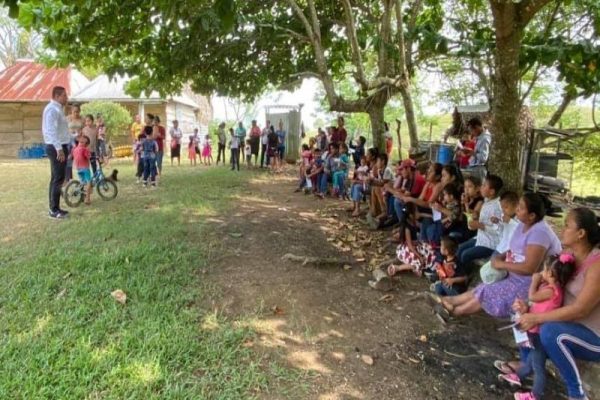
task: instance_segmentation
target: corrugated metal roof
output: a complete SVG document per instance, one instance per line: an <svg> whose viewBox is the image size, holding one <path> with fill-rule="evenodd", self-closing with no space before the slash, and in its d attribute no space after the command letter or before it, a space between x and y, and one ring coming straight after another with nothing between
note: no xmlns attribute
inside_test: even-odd
<svg viewBox="0 0 600 400"><path fill-rule="evenodd" d="M64 68L48 68L41 64L28 60L18 60L14 65L0 72L0 102L21 102L25 101L40 102L50 101L52 90L53 86L64 86L70 96L79 91L90 82L82 74L70 67Z"/></svg>
<svg viewBox="0 0 600 400"><path fill-rule="evenodd" d="M119 102L137 102L154 103L162 101L166 101L156 92L152 92L148 97L134 98L125 92L125 87L130 78L120 76L116 76L111 79L106 75L100 75L78 93L73 96L71 100L79 102L87 102L97 100L101 100ZM198 109L199 105L192 99L184 94L169 98L176 102L190 106Z"/></svg>

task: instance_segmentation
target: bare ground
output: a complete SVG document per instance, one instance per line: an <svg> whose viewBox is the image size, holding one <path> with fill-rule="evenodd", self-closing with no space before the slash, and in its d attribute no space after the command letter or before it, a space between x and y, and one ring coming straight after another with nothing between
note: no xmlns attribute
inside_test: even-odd
<svg viewBox="0 0 600 400"><path fill-rule="evenodd" d="M367 286L373 264L393 256L393 249L382 246L390 232L372 232L343 210L350 205L334 200L317 200L313 196L293 193L295 179L288 175L276 176L266 174L251 181L235 203L239 205L226 214L208 219L214 226L208 281L218 287L219 297L212 299L211 308L229 318L249 325L259 334L246 346L252 346L265 368L272 360L300 372L297 382L273 380L273 389L257 396L267 399L507 399L512 398L512 390L497 381L497 373L491 365L494 360L516 356L510 333L495 331L504 323L479 315L442 325L432 314L430 306L418 295L429 287L424 280L411 276L403 277L390 297ZM300 256L333 257L354 261L365 258L364 262L355 263L352 267L303 265L297 262L282 260L282 256L289 253ZM551 378L547 399L560 399L560 383Z"/></svg>

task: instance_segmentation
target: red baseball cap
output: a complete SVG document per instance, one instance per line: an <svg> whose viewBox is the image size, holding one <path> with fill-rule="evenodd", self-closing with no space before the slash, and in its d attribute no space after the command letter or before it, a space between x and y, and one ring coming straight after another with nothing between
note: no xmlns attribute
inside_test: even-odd
<svg viewBox="0 0 600 400"><path fill-rule="evenodd" d="M409 168L413 169L416 168L416 163L414 160L410 159L405 159L399 164L399 168L403 169L405 168Z"/></svg>

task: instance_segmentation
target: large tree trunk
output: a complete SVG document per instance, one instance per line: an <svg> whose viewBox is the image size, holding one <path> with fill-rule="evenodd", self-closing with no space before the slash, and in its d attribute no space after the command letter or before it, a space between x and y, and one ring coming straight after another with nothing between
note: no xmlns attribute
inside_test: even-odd
<svg viewBox="0 0 600 400"><path fill-rule="evenodd" d="M418 143L419 143L415 112L411 94L410 92L409 83L406 86L402 84L400 91L404 106L410 140L410 145L411 149L418 149Z"/></svg>
<svg viewBox="0 0 600 400"><path fill-rule="evenodd" d="M516 27L514 21L514 11L507 7L494 13L494 22L496 30L496 71L494 83L495 93L493 108L492 136L491 155L489 162L490 172L500 175L505 183L505 187L511 190L521 191L523 187L519 165L519 155L521 151L523 140L519 131L520 99L518 91L519 75L519 55L521 44L522 30Z"/></svg>
<svg viewBox="0 0 600 400"><path fill-rule="evenodd" d="M378 148L380 152L385 152L386 148L385 144L384 131L384 116L385 102L383 105L379 104L374 104L369 108L368 113L370 120L371 127L373 138L373 145Z"/></svg>
<svg viewBox="0 0 600 400"><path fill-rule="evenodd" d="M558 123L563 114L569 105L575 98L576 96L572 94L565 92L563 96L563 99L561 103L548 122L548 125L553 127L554 126Z"/></svg>

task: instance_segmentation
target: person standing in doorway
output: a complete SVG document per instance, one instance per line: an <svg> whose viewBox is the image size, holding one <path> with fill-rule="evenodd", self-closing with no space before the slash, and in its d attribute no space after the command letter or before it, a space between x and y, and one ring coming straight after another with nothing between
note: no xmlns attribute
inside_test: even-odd
<svg viewBox="0 0 600 400"><path fill-rule="evenodd" d="M218 154L217 158L216 165L218 165L221 159L221 154L223 158L223 165L227 164L226 163L226 159L225 152L227 141L227 135L225 129L226 124L223 122L219 124L217 133L218 141Z"/></svg>
<svg viewBox="0 0 600 400"><path fill-rule="evenodd" d="M265 155L266 157L266 164L268 167L269 163L269 156L267 150L269 130L270 125L270 121L268 120L267 119L266 124L261 133L261 139L260 137L261 147L261 154L260 159L261 157L260 166L262 168L264 168L265 162Z"/></svg>
<svg viewBox="0 0 600 400"><path fill-rule="evenodd" d="M62 185L65 179L66 171L66 164L71 138L68 131L68 123L64 113L64 109L68 100L68 96L64 87L59 86L55 86L52 91L52 99L43 111L42 130L43 136L46 147L46 153L50 162L51 172L51 177L49 185L49 217L55 219L63 219L68 216L68 212L60 209L60 198Z"/></svg>
<svg viewBox="0 0 600 400"><path fill-rule="evenodd" d="M171 166L175 157L178 161L178 165L180 165L181 151L181 142L183 135L182 131L179 127L179 124L177 120L173 120L173 125L170 129L169 134L171 138Z"/></svg>
<svg viewBox="0 0 600 400"><path fill-rule="evenodd" d="M283 120L279 120L278 129L276 132L279 140L278 149L277 147L279 162L278 172L281 172L283 167L283 161L285 156L286 144L286 139L287 133L284 129Z"/></svg>

